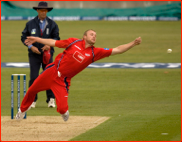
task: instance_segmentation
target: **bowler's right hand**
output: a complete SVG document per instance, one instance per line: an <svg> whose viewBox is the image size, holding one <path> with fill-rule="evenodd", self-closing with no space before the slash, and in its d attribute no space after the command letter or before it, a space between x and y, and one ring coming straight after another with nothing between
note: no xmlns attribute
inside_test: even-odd
<svg viewBox="0 0 182 142"><path fill-rule="evenodd" d="M28 36L26 40L24 42L27 46L31 45L36 42L36 37L30 36Z"/></svg>

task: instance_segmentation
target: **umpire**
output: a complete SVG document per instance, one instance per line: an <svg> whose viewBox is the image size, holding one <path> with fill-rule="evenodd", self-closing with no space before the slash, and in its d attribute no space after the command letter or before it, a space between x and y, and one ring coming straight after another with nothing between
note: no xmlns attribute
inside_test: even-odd
<svg viewBox="0 0 182 142"><path fill-rule="evenodd" d="M26 46L24 43L24 42L27 37L28 36L32 36L44 38L51 38L57 40L59 40L60 39L59 34L59 30L58 26L54 21L47 17L47 12L49 12L54 8L48 6L47 2L39 2L38 7L33 7L33 9L37 11L38 15L33 19L27 22L26 25L26 26L22 33L21 39L22 43ZM35 43L26 47L28 47L28 53L30 68L30 74L29 87L33 84L34 80L38 77L40 68L42 66L43 71L44 70L47 64L51 63L53 62L53 58L54 48L47 45L44 45L39 43ZM55 107L55 97L52 91L51 90L47 90L46 92L47 98L46 102L48 103L48 107ZM32 107L34 108L36 104L37 98L38 98L37 93L34 101L31 106Z"/></svg>

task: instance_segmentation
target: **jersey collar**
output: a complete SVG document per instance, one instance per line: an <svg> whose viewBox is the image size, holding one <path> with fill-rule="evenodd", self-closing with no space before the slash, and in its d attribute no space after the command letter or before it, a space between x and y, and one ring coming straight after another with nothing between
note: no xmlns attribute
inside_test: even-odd
<svg viewBox="0 0 182 142"><path fill-rule="evenodd" d="M85 46L85 42L84 39L82 43L84 48L85 49L86 49ZM88 46L90 47L86 47L89 48L95 48L95 46Z"/></svg>

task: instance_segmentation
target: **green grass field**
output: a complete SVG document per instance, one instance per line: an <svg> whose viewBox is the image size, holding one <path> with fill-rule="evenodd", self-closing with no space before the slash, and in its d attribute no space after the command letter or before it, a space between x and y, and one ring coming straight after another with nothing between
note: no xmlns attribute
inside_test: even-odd
<svg viewBox="0 0 182 142"><path fill-rule="evenodd" d="M87 68L72 79L69 96L69 107L70 115L83 116L107 116L111 117L108 121L70 140L73 141L181 141L181 69L99 69ZM122 22L96 21L57 21L60 31L60 35L61 39L65 39L69 37L76 37L81 38L83 32L87 29L95 29L97 32L97 40L96 47L112 48L131 41L140 35L143 40L142 44L121 55L112 56L99 61L100 62L152 62L177 63L181 63L181 22L138 22L126 21ZM28 53L26 48L21 42L21 33L27 21L1 21L1 62L28 62ZM29 78L29 68L1 68L1 116L10 116L10 77L12 73L23 73L27 74L27 85ZM45 91L39 93L36 109L31 109L28 113L28 115L36 116L40 115L45 116L51 115L59 116L55 108L51 109L47 108ZM62 50L55 47L55 53L54 57ZM174 51L170 54L167 54L168 47Z"/></svg>

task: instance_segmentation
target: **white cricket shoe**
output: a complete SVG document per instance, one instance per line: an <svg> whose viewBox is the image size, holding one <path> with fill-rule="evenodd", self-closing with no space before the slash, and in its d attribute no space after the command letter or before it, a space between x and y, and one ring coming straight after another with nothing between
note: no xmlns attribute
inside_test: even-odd
<svg viewBox="0 0 182 142"><path fill-rule="evenodd" d="M67 109L66 113L62 114L61 115L64 121L67 121L69 118L69 111Z"/></svg>
<svg viewBox="0 0 182 142"><path fill-rule="evenodd" d="M51 98L49 102L48 103L48 108L53 107L54 109L55 105L55 99Z"/></svg>
<svg viewBox="0 0 182 142"><path fill-rule="evenodd" d="M16 120L22 120L24 118L25 114L25 112L21 112L20 107L15 117Z"/></svg>
<svg viewBox="0 0 182 142"><path fill-rule="evenodd" d="M30 107L31 108L35 108L36 102L33 102Z"/></svg>

